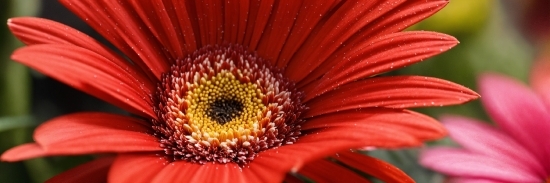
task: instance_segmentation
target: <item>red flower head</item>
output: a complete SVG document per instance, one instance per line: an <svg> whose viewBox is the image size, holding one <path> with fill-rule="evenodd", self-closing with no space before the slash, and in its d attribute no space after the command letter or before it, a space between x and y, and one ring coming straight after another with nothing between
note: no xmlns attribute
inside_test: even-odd
<svg viewBox="0 0 550 183"><path fill-rule="evenodd" d="M83 19L118 49L119 54L78 31L59 23L37 18L15 18L8 21L9 27L18 38L28 45L16 51L11 58L39 71L137 115L133 117L102 113L81 113L62 116L46 122L35 131L34 138L36 142L15 147L2 155L3 161L16 161L42 156L111 153L117 156L98 159L54 177L51 181L106 176L112 182L217 182L229 180L239 182L279 182L286 178L291 181L303 176L319 181L368 181L354 172L359 170L387 181L413 181L399 170L381 161L349 151L364 147L393 148L419 146L424 141L445 136L445 130L434 119L406 109L410 107L437 106L463 103L478 97L475 92L451 82L434 78L413 76L375 77L380 74L415 63L449 49L458 43L452 36L431 32L399 32L434 13L448 2L443 0L283 1L193 1L169 0L157 1L135 0L60 0L63 4Z"/></svg>

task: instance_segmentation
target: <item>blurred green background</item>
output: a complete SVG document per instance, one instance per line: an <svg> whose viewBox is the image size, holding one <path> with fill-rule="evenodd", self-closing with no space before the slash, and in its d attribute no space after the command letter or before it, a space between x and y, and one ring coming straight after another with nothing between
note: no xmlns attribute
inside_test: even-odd
<svg viewBox="0 0 550 183"><path fill-rule="evenodd" d="M461 43L453 49L436 57L406 68L389 73L389 75L400 74L433 76L449 80L476 90L476 76L481 73L490 71L504 74L527 82L530 66L538 51L540 32L533 31L532 24L539 25L532 14L543 0L453 0L446 8L428 19L410 28L411 29L443 32L457 37ZM1 26L0 34L0 153L18 144L32 141L32 131L41 122L59 115L79 111L105 111L120 113L124 112L99 100L59 83L10 60L11 51L23 45L13 37L6 26ZM0 182L41 182L64 170L91 159L91 157L54 157L36 159L18 163L0 163ZM76 28L101 40L95 32L54 0L2 0L0 4L1 20L19 16L37 16L55 20ZM397 151L375 150L367 153L385 160L401 168L418 182L443 182L444 177L419 166L416 161L419 149L409 149ZM465 105L417 110L436 118L443 114L454 114L472 117L489 121L479 102L475 101ZM430 142L429 145L443 144L453 145L449 138L434 142ZM542 13L547 14L547 6ZM550 19L543 20L550 23Z"/></svg>

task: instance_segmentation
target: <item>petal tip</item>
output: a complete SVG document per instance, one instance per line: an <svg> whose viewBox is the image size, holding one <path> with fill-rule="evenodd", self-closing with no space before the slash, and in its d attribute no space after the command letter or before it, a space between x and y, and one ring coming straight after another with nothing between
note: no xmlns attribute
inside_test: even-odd
<svg viewBox="0 0 550 183"><path fill-rule="evenodd" d="M39 157L46 155L44 151L38 144L34 143L27 143L29 144L25 144L17 146L6 151L1 155L0 160L0 161L9 162L14 162Z"/></svg>

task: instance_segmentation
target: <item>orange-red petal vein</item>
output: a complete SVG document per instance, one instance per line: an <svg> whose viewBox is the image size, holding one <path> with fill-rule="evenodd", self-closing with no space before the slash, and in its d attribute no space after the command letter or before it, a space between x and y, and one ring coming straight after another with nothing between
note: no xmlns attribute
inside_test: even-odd
<svg viewBox="0 0 550 183"><path fill-rule="evenodd" d="M464 103L479 97L479 95L473 91L460 85L444 80L430 77L412 76L395 76L391 77L379 77L353 82L326 93L305 103L311 108L305 114L306 118L324 114L346 110L373 107L404 108L417 107L440 106Z"/></svg>
<svg viewBox="0 0 550 183"><path fill-rule="evenodd" d="M341 162L349 166L373 176L385 182L391 182L412 183L416 182L412 178L396 167L386 162L367 156L352 152L347 151L339 153L337 156L331 156Z"/></svg>
<svg viewBox="0 0 550 183"><path fill-rule="evenodd" d="M34 138L37 143L47 152L53 152L57 154L86 154L102 152L123 152L146 151L161 151L157 138L151 134L150 124L146 122L136 118L97 112L90 112L86 113L78 113L61 116L48 121L39 126L35 131Z"/></svg>
<svg viewBox="0 0 550 183"><path fill-rule="evenodd" d="M86 49L69 45L47 44L40 44L21 48L15 51L12 55L12 59L18 61L47 75L89 94L111 103L128 111L145 117L156 118L152 108L151 93L147 93L144 84L134 83L136 82L131 75L102 56L96 53Z"/></svg>

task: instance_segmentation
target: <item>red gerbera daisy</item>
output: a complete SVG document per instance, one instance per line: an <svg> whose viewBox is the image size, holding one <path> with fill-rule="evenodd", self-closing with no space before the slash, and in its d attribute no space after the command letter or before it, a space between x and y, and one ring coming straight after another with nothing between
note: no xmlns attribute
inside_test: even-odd
<svg viewBox="0 0 550 183"><path fill-rule="evenodd" d="M131 117L102 113L81 113L62 116L46 122L36 129L34 136L36 142L15 147L2 155L3 161L17 161L41 156L116 153L114 157L100 158L59 175L52 180L95 178L103 179L107 175L110 182L217 182L229 180L239 182L281 182L291 172L286 178L289 182L303 176L319 181L368 181L353 172L362 171L388 181L413 181L399 170L383 162L349 151L356 148L369 147L393 148L419 146L423 141L443 137L446 133L438 122L427 116L405 109L418 106L438 106L462 103L479 97L475 92L451 82L434 78L413 76L373 77L380 74L415 63L449 49L458 43L452 36L431 32L399 32L405 28L434 13L446 4L446 0L281 1L234 1L128 0L110 1L60 0L63 4L82 18L116 47L121 55L74 29L52 21L35 18L14 18L7 22L13 33L28 46L16 51L11 58L43 73L133 113L137 117Z"/></svg>

